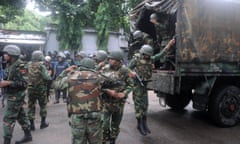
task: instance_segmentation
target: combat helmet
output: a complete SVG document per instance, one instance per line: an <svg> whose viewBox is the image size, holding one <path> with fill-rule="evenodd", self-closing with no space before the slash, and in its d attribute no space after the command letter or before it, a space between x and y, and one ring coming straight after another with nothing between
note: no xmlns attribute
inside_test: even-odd
<svg viewBox="0 0 240 144"><path fill-rule="evenodd" d="M143 45L140 50L140 53L143 54L150 56L154 55L153 54L153 50L151 46L149 45Z"/></svg>
<svg viewBox="0 0 240 144"><path fill-rule="evenodd" d="M124 55L122 51L118 50L120 51L114 51L110 52L109 56L108 57L108 58L115 59L120 61L123 60Z"/></svg>
<svg viewBox="0 0 240 144"><path fill-rule="evenodd" d="M42 52L43 51L37 50L33 52L32 55L32 59L31 57L32 61L42 61L44 58L44 56Z"/></svg>
<svg viewBox="0 0 240 144"><path fill-rule="evenodd" d="M45 56L45 61L50 62L51 61L51 57L49 56Z"/></svg>
<svg viewBox="0 0 240 144"><path fill-rule="evenodd" d="M96 58L96 60L101 62L104 61L107 57L107 53L105 51L101 50L99 50L96 54L95 60Z"/></svg>
<svg viewBox="0 0 240 144"><path fill-rule="evenodd" d="M133 34L133 38L136 39L142 38L143 37L143 33L139 30L136 30Z"/></svg>
<svg viewBox="0 0 240 144"><path fill-rule="evenodd" d="M20 56L21 55L21 51L19 47L15 45L8 45L4 47L3 52L7 53L8 55L15 56Z"/></svg>
<svg viewBox="0 0 240 144"><path fill-rule="evenodd" d="M59 52L57 56L58 57L66 58L65 54L63 52Z"/></svg>
<svg viewBox="0 0 240 144"><path fill-rule="evenodd" d="M86 58L83 58L80 62L79 66L82 67L89 68L90 69L94 69L95 68L95 64L94 60L90 59L92 58L84 57Z"/></svg>
<svg viewBox="0 0 240 144"><path fill-rule="evenodd" d="M87 54L83 51L78 52L75 56L81 56L83 58L87 57Z"/></svg>
<svg viewBox="0 0 240 144"><path fill-rule="evenodd" d="M150 16L150 20L156 19L157 21L158 17L156 13L152 13Z"/></svg>

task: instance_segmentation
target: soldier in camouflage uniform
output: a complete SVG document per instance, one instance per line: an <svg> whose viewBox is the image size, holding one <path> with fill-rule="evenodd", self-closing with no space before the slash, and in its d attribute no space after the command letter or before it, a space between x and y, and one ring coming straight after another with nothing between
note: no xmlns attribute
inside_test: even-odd
<svg viewBox="0 0 240 144"><path fill-rule="evenodd" d="M66 50L65 52L64 50L64 55L66 56L65 61L70 65L74 65L74 61L71 57L71 53L70 52Z"/></svg>
<svg viewBox="0 0 240 144"><path fill-rule="evenodd" d="M98 50L94 59L96 63L96 70L101 70L107 63L107 53L105 51L101 50L99 50L99 52Z"/></svg>
<svg viewBox="0 0 240 144"><path fill-rule="evenodd" d="M67 88L69 93L67 107L68 112L71 117L72 139L72 144L102 144L102 109L101 92L102 94L101 85L102 81L103 83L103 78L96 72L94 72L95 63L92 59L88 58L84 58L80 64L80 68L75 66L71 66L64 71L64 72L60 74L56 81L56 85L55 85L58 89L62 89ZM111 95L117 98L124 97L121 95ZM113 92L109 89L105 89L106 92Z"/></svg>
<svg viewBox="0 0 240 144"><path fill-rule="evenodd" d="M19 144L27 142L32 141L32 134L31 136L29 121L24 110L23 105L24 105L25 91L27 87L26 66L19 58L20 54L21 54L20 49L20 48L15 45L8 45L3 48L4 55L4 59L6 60L7 64L6 73L7 77L6 80L2 80L0 83L0 87L6 89L6 95L7 103L6 108L4 114L3 122L4 138L4 144L10 144L11 142L12 135L16 121L20 124L23 130L25 135L24 136L20 141L16 141L16 143L14 144Z"/></svg>
<svg viewBox="0 0 240 144"><path fill-rule="evenodd" d="M164 48L170 39L167 33L167 31L166 22L159 23L158 15L155 13L154 13L150 15L150 22L154 24L156 32L156 37L157 39L155 40L153 45L152 45L154 49L154 55L158 53L163 49L161 48ZM155 63L155 67L159 68L161 64L160 61L156 61ZM163 63L166 63L166 60L168 59L164 59ZM169 51L167 51L169 52L164 55L170 54ZM162 67L161 69L167 69ZM166 65L163 66L166 67Z"/></svg>
<svg viewBox="0 0 240 144"><path fill-rule="evenodd" d="M88 56L87 55L84 51L82 51L78 52L75 56L74 61L74 65L78 65L76 66L80 65L80 61L84 58Z"/></svg>
<svg viewBox="0 0 240 144"><path fill-rule="evenodd" d="M138 74L139 79L135 78L135 85L133 91L133 97L135 108L135 113L138 124L137 123L137 128L141 134L145 136L147 133L151 133L147 125L147 116L148 102L147 83L151 77L152 76L152 72L153 62L161 59L166 51L172 47L175 43L175 39L172 39L163 50L159 53L153 56L153 50L151 46L149 45L143 45L140 50L140 52L135 54L129 64L129 68L136 72L137 76Z"/></svg>
<svg viewBox="0 0 240 144"><path fill-rule="evenodd" d="M130 76L131 71L127 67L122 64L123 56L123 52L121 51L114 51L109 53L109 64L102 68L102 73L116 82L118 81L122 83L121 84L116 86L112 85L112 89L115 90L111 92L111 94L107 93L103 93L103 106L104 104L103 111L104 115L103 122L103 133L104 143L105 143L110 140L110 144L114 144L117 137L120 131L119 125L120 125L122 119L125 101L126 101L126 98L116 99L109 96L110 95L119 94L123 95L127 98L128 93L130 92L133 85L133 81L131 77Z"/></svg>
<svg viewBox="0 0 240 144"><path fill-rule="evenodd" d="M133 32L133 39L129 46L128 59L131 59L134 54L139 51L139 50L144 43L144 37L143 32L139 31L141 30L135 30L137 31Z"/></svg>
<svg viewBox="0 0 240 144"><path fill-rule="evenodd" d="M147 45L143 45L140 50L140 52L135 54L129 64L129 68L136 72L136 76L137 74L139 77L139 79L135 79L135 83L133 91L133 97L135 108L135 114L138 124L137 123L137 128L141 134L145 136L148 133L150 133L150 131L147 125L146 121L148 105L148 101L147 84L152 75L152 67L153 63L152 62L151 57L153 54L153 50L151 46Z"/></svg>
<svg viewBox="0 0 240 144"><path fill-rule="evenodd" d="M28 65L28 109L29 107L28 115L30 122L31 126L31 130L35 130L35 123L34 125L35 116L36 102L38 101L40 108L41 123L40 128L41 129L48 127L48 124L46 123L47 109L47 83L51 78L45 66L43 61L44 59L43 53L41 51L37 50L32 53L32 60Z"/></svg>

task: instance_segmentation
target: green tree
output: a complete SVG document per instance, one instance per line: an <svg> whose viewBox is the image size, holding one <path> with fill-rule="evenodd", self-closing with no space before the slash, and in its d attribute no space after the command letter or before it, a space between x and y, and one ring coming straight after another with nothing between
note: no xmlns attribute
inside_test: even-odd
<svg viewBox="0 0 240 144"><path fill-rule="evenodd" d="M83 0L38 0L40 7L48 7L44 9L52 10L53 17L58 19L59 23L58 28L58 39L60 42L60 49L68 49L77 50L81 49L82 29L87 27L88 28L95 28L98 33L98 37L97 44L100 49L105 49L108 41L109 31L117 31L121 28L124 28L125 31L129 31L129 25L127 16L128 10L135 6L135 2L139 2L139 0L87 0L87 3Z"/></svg>
<svg viewBox="0 0 240 144"><path fill-rule="evenodd" d="M15 18L15 16L18 16L23 14L23 9L25 6L25 0L1 0L0 3L0 24L4 24L11 20Z"/></svg>
<svg viewBox="0 0 240 144"><path fill-rule="evenodd" d="M23 15L19 16L15 16L15 18L10 21L7 23L6 23L4 28L7 29L23 30L36 31L43 31L47 24L51 22L51 19L49 17L45 17L32 12L28 10L25 10Z"/></svg>

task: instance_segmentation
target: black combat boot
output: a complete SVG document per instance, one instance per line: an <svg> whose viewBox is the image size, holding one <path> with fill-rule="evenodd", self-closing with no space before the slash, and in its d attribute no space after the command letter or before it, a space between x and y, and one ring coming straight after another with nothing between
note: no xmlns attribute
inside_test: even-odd
<svg viewBox="0 0 240 144"><path fill-rule="evenodd" d="M30 128L33 132L35 129L35 127L34 120L30 120Z"/></svg>
<svg viewBox="0 0 240 144"><path fill-rule="evenodd" d="M6 137L4 137L4 143L2 144L11 144L11 139Z"/></svg>
<svg viewBox="0 0 240 144"><path fill-rule="evenodd" d="M110 144L115 144L115 139L114 138L110 140Z"/></svg>
<svg viewBox="0 0 240 144"><path fill-rule="evenodd" d="M46 117L42 117L41 122L40 129L43 129L48 127L49 125L50 124L46 123Z"/></svg>
<svg viewBox="0 0 240 144"><path fill-rule="evenodd" d="M148 128L147 121L147 117L145 116L143 116L143 127L145 132L147 133L151 133L150 129Z"/></svg>
<svg viewBox="0 0 240 144"><path fill-rule="evenodd" d="M29 129L25 130L24 131L24 136L20 141L16 141L15 144L20 144L32 141L32 137L31 133Z"/></svg>
<svg viewBox="0 0 240 144"><path fill-rule="evenodd" d="M139 131L141 135L146 136L146 132L144 130L143 123L143 119L141 118L137 118L137 123L138 121L137 128Z"/></svg>

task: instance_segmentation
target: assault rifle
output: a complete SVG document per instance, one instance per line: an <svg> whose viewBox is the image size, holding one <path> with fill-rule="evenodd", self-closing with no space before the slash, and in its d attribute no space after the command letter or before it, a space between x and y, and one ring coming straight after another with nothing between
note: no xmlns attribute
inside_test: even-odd
<svg viewBox="0 0 240 144"><path fill-rule="evenodd" d="M3 59L1 55L0 60L0 80L1 82L4 78L4 72L2 62L3 64Z"/></svg>
<svg viewBox="0 0 240 144"><path fill-rule="evenodd" d="M136 68L134 68L134 71L136 75L136 79L137 79L141 86L145 86L144 85L141 78L138 74L136 70Z"/></svg>

